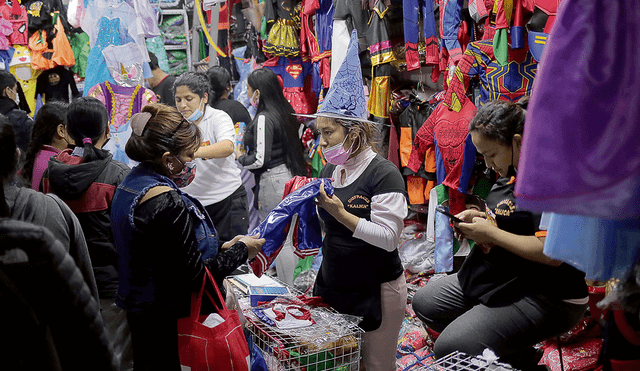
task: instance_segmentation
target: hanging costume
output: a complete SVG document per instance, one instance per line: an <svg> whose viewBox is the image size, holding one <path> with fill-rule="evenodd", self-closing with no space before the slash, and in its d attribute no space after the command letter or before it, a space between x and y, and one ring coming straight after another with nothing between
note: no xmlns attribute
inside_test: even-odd
<svg viewBox="0 0 640 371"><path fill-rule="evenodd" d="M399 118L400 128L400 137L399 141L400 149L400 164L402 168L402 173L406 176L407 186L407 190L410 204L423 204L430 198L429 194L431 189L436 185L436 164L435 151L431 146L426 149L424 162L420 166L417 172L408 168L410 158L416 135L420 128L432 113L434 108L427 102L419 102L417 98L413 98L411 103L402 113Z"/></svg>
<svg viewBox="0 0 640 371"><path fill-rule="evenodd" d="M331 0L304 0L301 15L301 57L310 57L313 64L313 91L318 94L321 89L328 89L330 82L331 37L333 30L333 16L335 9Z"/></svg>
<svg viewBox="0 0 640 371"><path fill-rule="evenodd" d="M36 90L36 95L42 95L45 102L60 101L67 103L70 103L69 88L71 89L72 98L81 97L76 85L73 74L73 73L64 67L60 66L42 72L37 79Z"/></svg>
<svg viewBox="0 0 640 371"><path fill-rule="evenodd" d="M408 167L412 170L417 172L420 168L427 150L430 146L435 148L437 182L449 187L449 198L451 214L456 214L465 210L465 197L475 162L476 149L472 142L468 129L468 125L475 115L476 109L472 102L465 97L465 104L460 112L451 111L443 104L438 105L417 133L414 142L414 147L410 157Z"/></svg>
<svg viewBox="0 0 640 371"><path fill-rule="evenodd" d="M480 106L492 100L503 100L516 101L525 96L530 96L537 69L537 63L527 48L509 50L507 65L500 65L495 59L493 52L493 42L489 40L482 40L470 43L455 70L453 78L449 81L449 87L445 95L444 104L457 112L461 110L464 97L469 87L471 79L477 75L480 79Z"/></svg>
<svg viewBox="0 0 640 371"><path fill-rule="evenodd" d="M420 66L418 47L419 26L420 14L422 15L423 29L423 34L425 38L426 50L425 63L428 65L435 65L439 63L439 42L435 23L435 19L433 7L433 0L403 0L403 14L404 18L403 23L406 55L407 71L418 70Z"/></svg>
<svg viewBox="0 0 640 371"><path fill-rule="evenodd" d="M13 32L8 37L10 45L28 45L28 20L26 7L23 5L18 5L19 3L15 1L12 4L12 8L3 1L0 7L0 13L4 19L11 23Z"/></svg>
<svg viewBox="0 0 640 371"><path fill-rule="evenodd" d="M42 71L40 70L33 70L31 66L31 55L29 50L26 46L16 45L13 57L9 65L9 70L16 78L22 87L25 95L25 99L32 113L36 111L36 92L37 78Z"/></svg>
<svg viewBox="0 0 640 371"><path fill-rule="evenodd" d="M31 51L31 64L33 69L38 69L47 70L59 66L73 66L75 63L74 55L64 30L60 14L56 12L50 20L55 24L52 31L47 31L48 27L44 27L35 31L29 39L29 48ZM31 28L31 17L29 27Z"/></svg>
<svg viewBox="0 0 640 371"><path fill-rule="evenodd" d="M317 109L318 101L312 89L312 77L313 67L311 63L303 61L300 57L291 58L281 57L277 57L267 60L263 65L263 67L270 69L278 76L283 85L283 93L285 97L293 107L296 113L305 114L314 113Z"/></svg>
<svg viewBox="0 0 640 371"><path fill-rule="evenodd" d="M382 0L377 0L372 13L367 35L367 39L370 44L369 49L371 57L372 71L373 79L371 83L371 89L367 105L367 110L373 115L379 118L387 118L391 104L390 99L391 95L390 88L391 62L396 60L392 48L388 30L388 23L385 17L389 9L385 5Z"/></svg>
<svg viewBox="0 0 640 371"><path fill-rule="evenodd" d="M69 35L69 39L76 63L71 69L74 73L78 74L79 77L84 78L86 75L88 59L89 54L91 49L90 44L89 36L84 32L73 32Z"/></svg>
<svg viewBox="0 0 640 371"><path fill-rule="evenodd" d="M263 51L273 56L294 57L299 56L300 52L300 38L299 34L300 24L300 13L301 3L296 4L295 0L267 0L265 3L264 15L267 22L270 26L268 37L265 41L263 47Z"/></svg>
<svg viewBox="0 0 640 371"><path fill-rule="evenodd" d="M545 246L545 254L586 270L590 277L605 279L627 273L637 259L640 230L640 151L639 139L640 95L640 71L633 65L640 43L636 30L640 25L637 15L640 10L640 3L633 1L585 1L565 0L550 35L554 42L547 45L528 111L519 170L520 182L515 186L518 206L532 210L553 212ZM586 230L580 237L564 230L578 225ZM600 24L598 32L584 32L584 24Z"/></svg>
<svg viewBox="0 0 640 371"><path fill-rule="evenodd" d="M101 101L107 108L111 138L104 148L109 150L115 159L124 163L131 167L135 166L137 163L129 159L124 150L126 144L132 132L129 121L132 115L141 111L142 108L148 104L157 102L157 98L153 91L138 85L135 87L124 87L112 84L107 81L91 88L88 92L88 96L93 97Z"/></svg>

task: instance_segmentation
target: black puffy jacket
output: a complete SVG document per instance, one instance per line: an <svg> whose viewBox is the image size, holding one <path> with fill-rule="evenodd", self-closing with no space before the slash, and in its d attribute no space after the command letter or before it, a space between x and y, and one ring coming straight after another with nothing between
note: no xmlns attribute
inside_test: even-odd
<svg viewBox="0 0 640 371"><path fill-rule="evenodd" d="M114 245L111 229L111 202L117 186L122 182L130 170L125 164L113 159L111 154L104 150L97 150L99 158L88 163L83 162L83 157L72 155L71 150L66 150L51 158L42 179L42 190L46 193L54 193L62 199L76 215L82 227L87 243L99 292L100 298L114 298L117 291L118 283L117 252Z"/></svg>
<svg viewBox="0 0 640 371"><path fill-rule="evenodd" d="M101 315L98 301L93 297L74 261L62 245L47 228L18 220L0 219L0 316L0 323L2 343L0 354L3 369L12 370L116 370L115 359Z"/></svg>

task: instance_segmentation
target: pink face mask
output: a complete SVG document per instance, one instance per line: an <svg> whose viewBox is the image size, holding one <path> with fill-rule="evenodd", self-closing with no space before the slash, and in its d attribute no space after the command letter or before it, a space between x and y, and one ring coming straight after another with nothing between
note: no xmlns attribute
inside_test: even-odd
<svg viewBox="0 0 640 371"><path fill-rule="evenodd" d="M334 146L327 148L323 150L323 154L326 160L330 163L336 165L341 165L345 163L352 153L353 143L352 143L351 147L347 150L344 149L344 144L347 138L346 136L342 143L334 145Z"/></svg>
<svg viewBox="0 0 640 371"><path fill-rule="evenodd" d="M253 107L257 109L257 108L259 104L259 100L254 100L254 98L256 94L257 90L256 92L255 90L250 99L250 103Z"/></svg>

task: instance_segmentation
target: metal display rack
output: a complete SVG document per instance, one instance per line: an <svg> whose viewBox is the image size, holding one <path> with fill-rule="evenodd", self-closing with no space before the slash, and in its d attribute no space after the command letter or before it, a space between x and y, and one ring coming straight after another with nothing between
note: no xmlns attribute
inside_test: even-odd
<svg viewBox="0 0 640 371"><path fill-rule="evenodd" d="M471 356L457 351L437 360L411 369L411 371L494 371L518 371L509 365L497 362L490 362L483 358L476 356Z"/></svg>
<svg viewBox="0 0 640 371"><path fill-rule="evenodd" d="M310 326L286 330L266 324L259 319L253 311L248 297L236 290L237 294L242 297L239 301L246 319L246 329L251 333L253 342L261 350L269 371L359 371L360 353L363 330L358 327L356 321L330 308L323 307L305 306L310 309L311 316L316 323ZM293 295L302 295L299 291L279 281L282 285L287 286ZM276 299L277 300L291 300L296 303L296 297Z"/></svg>
<svg viewBox="0 0 640 371"><path fill-rule="evenodd" d="M186 41L178 44L168 43L165 34L165 48L169 61L170 69L167 73L178 75L191 69L192 61L189 25L189 21L187 13L185 9L165 9L161 7L158 10L161 14L163 18L169 16L182 16L182 24L180 27ZM178 65L173 65L171 60L174 53L186 53L186 70L183 62ZM164 35L165 30L161 28ZM170 4L168 3L160 3L163 4Z"/></svg>

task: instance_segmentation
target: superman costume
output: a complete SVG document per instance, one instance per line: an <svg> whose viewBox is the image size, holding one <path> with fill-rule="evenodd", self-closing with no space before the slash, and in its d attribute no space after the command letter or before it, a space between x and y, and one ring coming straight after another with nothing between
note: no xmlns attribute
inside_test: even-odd
<svg viewBox="0 0 640 371"><path fill-rule="evenodd" d="M283 86L283 93L286 99L290 102L296 113L303 114L315 113L317 108L318 100L312 89L312 79L313 65L308 61L304 61L299 57L293 58L279 57L275 57L266 61L263 66L271 70L277 75Z"/></svg>

